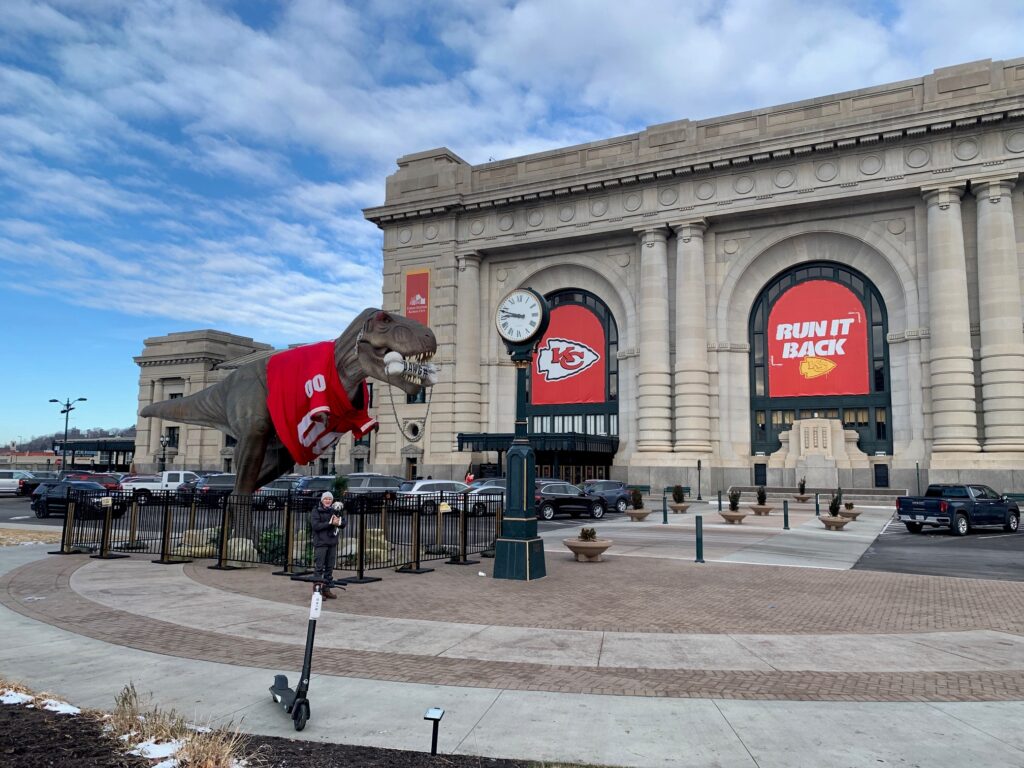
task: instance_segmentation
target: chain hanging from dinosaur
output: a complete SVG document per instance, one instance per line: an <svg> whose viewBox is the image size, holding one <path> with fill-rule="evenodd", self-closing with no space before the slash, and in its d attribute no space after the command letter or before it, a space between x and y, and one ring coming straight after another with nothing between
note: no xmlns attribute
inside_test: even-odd
<svg viewBox="0 0 1024 768"><path fill-rule="evenodd" d="M417 433L408 431L399 418L393 396L393 388L389 386L388 391L396 424L404 437L410 442L417 442L421 440L426 430L426 426L432 401L432 387L437 381L439 366L407 359L397 352L391 351L384 356L385 372L389 380L398 375L410 381L419 381L423 383L425 391L428 387L430 391L425 396L427 407L423 422L423 428Z"/></svg>

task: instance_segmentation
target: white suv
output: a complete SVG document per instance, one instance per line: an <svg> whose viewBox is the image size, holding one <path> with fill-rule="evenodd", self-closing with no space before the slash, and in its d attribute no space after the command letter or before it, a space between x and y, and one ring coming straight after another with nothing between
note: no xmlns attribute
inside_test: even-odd
<svg viewBox="0 0 1024 768"><path fill-rule="evenodd" d="M452 509L457 512L460 505L462 494L469 491L469 486L462 482L451 480L440 480L429 479L423 480L407 481L401 484L397 491L399 498L407 498L422 497L422 512L432 514L437 511L438 503L447 502Z"/></svg>
<svg viewBox="0 0 1024 768"><path fill-rule="evenodd" d="M33 477L32 473L22 470L0 470L0 494L6 494L17 495L19 488L19 480Z"/></svg>

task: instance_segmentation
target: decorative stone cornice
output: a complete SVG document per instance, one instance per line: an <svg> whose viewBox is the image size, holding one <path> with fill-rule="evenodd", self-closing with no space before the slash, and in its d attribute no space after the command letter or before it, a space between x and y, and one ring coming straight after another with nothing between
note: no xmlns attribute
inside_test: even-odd
<svg viewBox="0 0 1024 768"><path fill-rule="evenodd" d="M150 358L142 356L138 356L132 359L141 367L148 367L178 365L200 363L215 365L224 361L225 359L206 356L172 357L164 358Z"/></svg>

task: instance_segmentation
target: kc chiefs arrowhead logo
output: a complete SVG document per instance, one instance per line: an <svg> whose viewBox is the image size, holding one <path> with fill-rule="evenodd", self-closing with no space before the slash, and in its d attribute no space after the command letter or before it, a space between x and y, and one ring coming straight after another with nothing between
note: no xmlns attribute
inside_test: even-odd
<svg viewBox="0 0 1024 768"><path fill-rule="evenodd" d="M566 379L578 374L592 366L601 359L599 354L593 349L582 342L560 338L553 338L548 339L540 349L537 358L537 371L544 375L545 382L558 381Z"/></svg>

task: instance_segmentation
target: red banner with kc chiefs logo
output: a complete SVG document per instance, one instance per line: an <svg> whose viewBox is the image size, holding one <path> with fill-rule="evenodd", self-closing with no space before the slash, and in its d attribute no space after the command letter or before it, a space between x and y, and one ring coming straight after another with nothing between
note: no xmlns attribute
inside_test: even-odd
<svg viewBox="0 0 1024 768"><path fill-rule="evenodd" d="M839 283L823 280L803 282L787 290L774 305L769 315L768 332L768 394L772 397L867 394L869 390L867 339L868 328L863 305L852 291Z"/></svg>
<svg viewBox="0 0 1024 768"><path fill-rule="evenodd" d="M597 403L605 401L606 377L607 367L605 357L606 342L604 329L600 320L591 310L579 305L562 305L552 309L549 327L538 348L531 377L531 399L533 404Z"/></svg>

